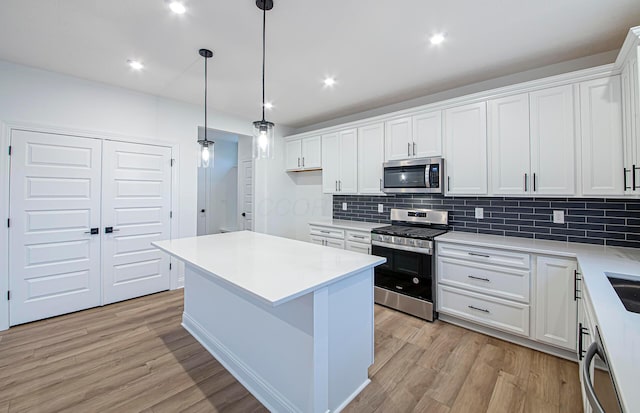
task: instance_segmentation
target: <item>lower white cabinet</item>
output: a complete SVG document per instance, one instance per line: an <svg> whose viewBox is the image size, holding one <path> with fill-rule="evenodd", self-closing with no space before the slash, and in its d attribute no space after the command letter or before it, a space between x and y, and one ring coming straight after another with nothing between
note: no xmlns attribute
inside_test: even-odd
<svg viewBox="0 0 640 413"><path fill-rule="evenodd" d="M577 264L575 259L544 256L501 248L491 248L448 242L437 241L437 310L442 314L525 338L529 341L537 342L574 352L576 348L577 306L574 286Z"/></svg>
<svg viewBox="0 0 640 413"><path fill-rule="evenodd" d="M535 339L542 342L574 351L576 344L575 340L577 317L577 304L575 296L575 275L577 268L577 261L569 259L539 256L536 260L536 329Z"/></svg>
<svg viewBox="0 0 640 413"><path fill-rule="evenodd" d="M370 231L365 231L347 230L327 225L321 225L309 224L309 241L315 244L367 254L371 254L371 236Z"/></svg>

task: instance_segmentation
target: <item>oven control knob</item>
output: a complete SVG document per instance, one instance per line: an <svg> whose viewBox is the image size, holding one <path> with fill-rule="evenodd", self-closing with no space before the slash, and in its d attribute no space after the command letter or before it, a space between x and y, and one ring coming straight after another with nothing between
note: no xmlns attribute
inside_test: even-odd
<svg viewBox="0 0 640 413"><path fill-rule="evenodd" d="M415 277L414 276L412 280L414 284L419 284L420 281L419 278Z"/></svg>

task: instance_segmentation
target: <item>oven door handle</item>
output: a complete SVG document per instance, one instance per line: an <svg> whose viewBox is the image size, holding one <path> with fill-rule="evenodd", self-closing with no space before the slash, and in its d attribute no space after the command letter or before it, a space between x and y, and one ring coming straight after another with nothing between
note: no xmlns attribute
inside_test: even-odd
<svg viewBox="0 0 640 413"><path fill-rule="evenodd" d="M391 249L400 250L418 253L429 255L433 255L432 248L426 248L407 246L403 245L391 244L379 241L374 240L371 245L383 247Z"/></svg>
<svg viewBox="0 0 640 413"><path fill-rule="evenodd" d="M599 355L602 360L607 360L604 356L601 348L597 341L594 341L587 350L582 366L582 382L585 393L594 413L605 413L605 412L596 395L595 390L590 375L590 367L595 356Z"/></svg>

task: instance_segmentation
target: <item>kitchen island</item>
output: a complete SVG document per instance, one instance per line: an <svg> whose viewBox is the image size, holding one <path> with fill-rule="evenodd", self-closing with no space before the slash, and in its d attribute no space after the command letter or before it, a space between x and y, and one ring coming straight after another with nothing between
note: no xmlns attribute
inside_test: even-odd
<svg viewBox="0 0 640 413"><path fill-rule="evenodd" d="M373 267L385 262L383 258L247 231L156 242L155 246L185 263L185 280L183 326L260 401L272 412L339 412L369 383L368 368L373 362L374 329L373 318Z"/></svg>

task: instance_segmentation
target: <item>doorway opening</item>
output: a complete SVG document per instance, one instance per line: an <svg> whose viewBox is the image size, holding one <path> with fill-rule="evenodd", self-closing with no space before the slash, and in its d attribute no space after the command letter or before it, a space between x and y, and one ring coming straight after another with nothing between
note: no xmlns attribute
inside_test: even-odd
<svg viewBox="0 0 640 413"><path fill-rule="evenodd" d="M197 236L242 230L253 230L253 193L254 181L253 176L252 137L209 128L207 135L209 139L215 141L213 160L208 167L198 167L197 230Z"/></svg>

